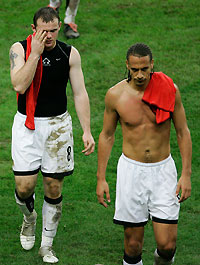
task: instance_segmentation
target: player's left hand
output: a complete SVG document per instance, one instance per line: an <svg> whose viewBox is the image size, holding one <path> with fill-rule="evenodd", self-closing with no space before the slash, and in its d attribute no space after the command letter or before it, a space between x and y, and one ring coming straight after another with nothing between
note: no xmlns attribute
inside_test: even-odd
<svg viewBox="0 0 200 265"><path fill-rule="evenodd" d="M190 177L187 177L181 176L178 182L176 191L176 195L178 196L181 190L181 195L179 200L179 204L180 203L184 201L190 197L191 195L191 181Z"/></svg>
<svg viewBox="0 0 200 265"><path fill-rule="evenodd" d="M92 133L84 133L82 137L84 145L84 150L83 148L82 153L86 154L84 155L89 155L94 152L95 147L95 143L93 138L91 134Z"/></svg>

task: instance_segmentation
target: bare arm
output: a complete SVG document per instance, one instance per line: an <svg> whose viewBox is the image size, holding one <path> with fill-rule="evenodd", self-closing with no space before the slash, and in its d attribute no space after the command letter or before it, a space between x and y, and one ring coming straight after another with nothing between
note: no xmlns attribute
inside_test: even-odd
<svg viewBox="0 0 200 265"><path fill-rule="evenodd" d="M95 143L91 133L90 126L90 111L89 98L85 87L83 74L81 66L81 59L79 54L77 50L73 47L72 48L69 61L70 67L70 71L69 75L73 93L74 97L75 106L76 110L81 126L83 130L83 137L82 137L84 144L84 149L82 152L86 155L88 155L94 152Z"/></svg>
<svg viewBox="0 0 200 265"><path fill-rule="evenodd" d="M182 171L181 176L178 182L177 189L176 193L178 194L182 190L181 197L179 201L180 202L181 202L187 199L191 194L191 171L192 149L192 144L191 139L190 132L187 125L186 117L183 105L181 101L181 97L178 88L177 89L176 94L176 98L175 107L173 115L173 122L176 130L177 138L178 143L182 160Z"/></svg>
<svg viewBox="0 0 200 265"><path fill-rule="evenodd" d="M34 77L36 70L39 58L44 48L44 43L46 39L46 33L44 32L38 31L35 36L32 40L31 47L31 52L29 57L25 63L24 52L22 45L18 42L14 44L13 44L10 50L10 70L11 80L13 87L15 91L23 95L30 85Z"/></svg>
<svg viewBox="0 0 200 265"><path fill-rule="evenodd" d="M98 200L100 204L107 208L107 204L104 200L104 193L106 194L106 198L109 203L110 201L109 188L107 183L106 180L106 171L107 165L110 155L114 141L115 136L114 136L118 120L118 116L114 108L114 102L115 100L113 96L111 91L108 91L108 92L105 99L105 105L104 118L103 129L101 133L100 132L98 147L98 160L97 181L97 187L96 191Z"/></svg>

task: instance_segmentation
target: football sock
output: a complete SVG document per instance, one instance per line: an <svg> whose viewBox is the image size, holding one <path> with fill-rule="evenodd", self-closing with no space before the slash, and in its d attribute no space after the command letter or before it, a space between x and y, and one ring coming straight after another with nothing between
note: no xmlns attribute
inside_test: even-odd
<svg viewBox="0 0 200 265"><path fill-rule="evenodd" d="M132 257L128 256L124 251L124 254L123 265L143 265L143 264L142 260L141 255L136 256Z"/></svg>
<svg viewBox="0 0 200 265"><path fill-rule="evenodd" d="M42 247L46 246L51 247L53 243L53 238L52 237L48 237L46 236L42 233L41 247Z"/></svg>
<svg viewBox="0 0 200 265"><path fill-rule="evenodd" d="M62 194L59 198L55 199L51 199L45 196L44 199L43 207L42 211L43 219L43 225L42 236L41 247L46 246L52 246L53 240L54 236L55 237L57 230L62 211Z"/></svg>
<svg viewBox="0 0 200 265"><path fill-rule="evenodd" d="M78 7L80 0L70 0L69 3L68 7L66 9L65 13L64 24L75 23L75 18L77 13Z"/></svg>
<svg viewBox="0 0 200 265"><path fill-rule="evenodd" d="M166 257L162 257L161 252L160 254L159 250L156 249L154 253L154 258L155 262L154 265L170 265L174 263L174 258L175 250L173 256L169 257L169 259L166 259Z"/></svg>
<svg viewBox="0 0 200 265"><path fill-rule="evenodd" d="M32 216L32 215L34 208L35 193L34 193L29 197L26 199L24 199L20 198L16 190L15 191L15 198L16 202L18 205L20 209L23 214L26 221L28 217Z"/></svg>

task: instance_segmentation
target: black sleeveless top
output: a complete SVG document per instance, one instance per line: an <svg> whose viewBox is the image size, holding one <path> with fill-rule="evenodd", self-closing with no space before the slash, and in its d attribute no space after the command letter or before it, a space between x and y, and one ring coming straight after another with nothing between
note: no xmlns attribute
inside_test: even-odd
<svg viewBox="0 0 200 265"><path fill-rule="evenodd" d="M44 51L42 55L43 67L43 71L41 84L37 100L37 103L35 113L35 117L48 117L60 115L67 111L67 101L66 88L69 77L69 59L71 50L71 46L57 40L56 45L51 51ZM19 93L18 102L18 111L26 116L26 91L23 95ZM26 40L20 42L22 45L26 54L26 48L27 44Z"/></svg>

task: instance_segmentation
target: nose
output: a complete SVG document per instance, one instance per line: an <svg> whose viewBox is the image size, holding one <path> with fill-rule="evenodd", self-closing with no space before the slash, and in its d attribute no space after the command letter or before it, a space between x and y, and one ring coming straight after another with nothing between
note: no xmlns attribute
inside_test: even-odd
<svg viewBox="0 0 200 265"><path fill-rule="evenodd" d="M137 77L138 79L142 79L143 78L143 74L141 70L139 70L138 73Z"/></svg>
<svg viewBox="0 0 200 265"><path fill-rule="evenodd" d="M47 31L47 37L48 39L51 38L52 35L50 34L52 33Z"/></svg>

